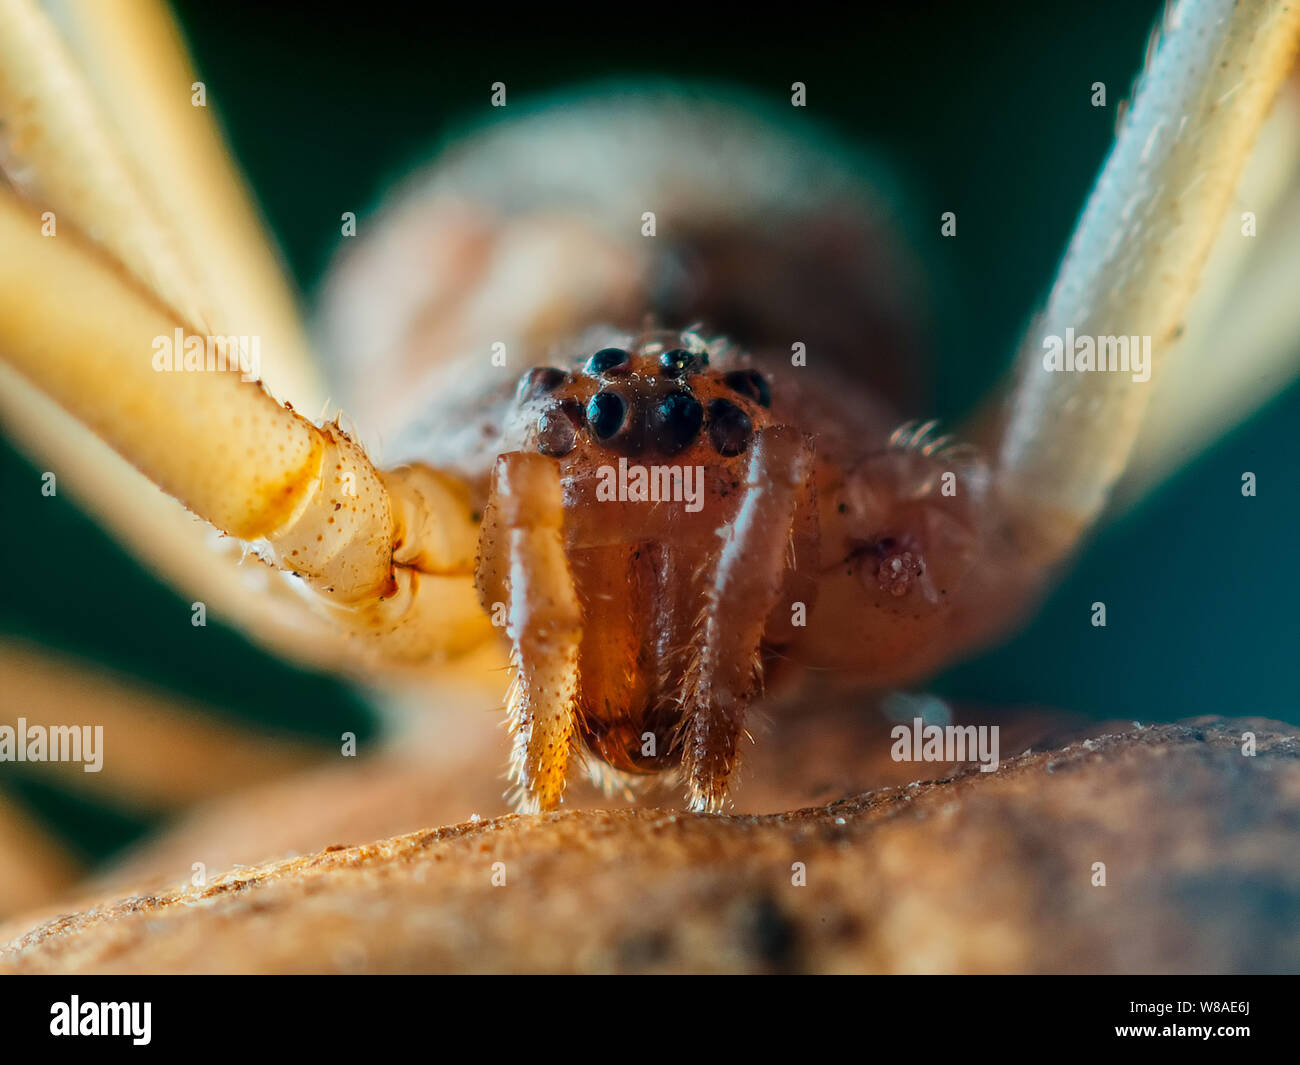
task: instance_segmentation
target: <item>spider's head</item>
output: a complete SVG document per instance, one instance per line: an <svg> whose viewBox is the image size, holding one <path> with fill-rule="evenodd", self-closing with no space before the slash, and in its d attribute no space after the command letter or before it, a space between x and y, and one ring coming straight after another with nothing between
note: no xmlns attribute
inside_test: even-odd
<svg viewBox="0 0 1300 1065"><path fill-rule="evenodd" d="M605 333L583 347L568 368L542 367L529 370L518 384L512 447L545 455L558 464L563 491L565 552L583 614L578 713L582 742L598 759L621 771L646 773L669 768L681 754L676 741L684 707L692 703L686 671L702 637L698 614L714 576L723 541L718 532L735 520L752 460L762 453L761 433L774 422L768 381L723 340L705 342L693 333L656 331L634 336ZM495 587L485 588L485 602L502 597ZM778 585L785 579L783 569L772 577Z"/></svg>

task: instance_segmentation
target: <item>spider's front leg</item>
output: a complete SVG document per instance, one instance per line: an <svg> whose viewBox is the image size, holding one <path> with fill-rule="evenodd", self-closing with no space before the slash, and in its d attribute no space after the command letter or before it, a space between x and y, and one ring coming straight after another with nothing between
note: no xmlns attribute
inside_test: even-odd
<svg viewBox="0 0 1300 1065"><path fill-rule="evenodd" d="M485 607L494 614L499 603L507 606L506 618L516 676L508 697L507 714L513 740L511 774L520 813L553 809L562 799L575 746L582 616L574 581L564 550L564 513L560 472L555 464L539 454L512 452L498 458L481 538L478 584Z"/></svg>
<svg viewBox="0 0 1300 1065"><path fill-rule="evenodd" d="M760 647L770 614L779 601L791 561L790 553L800 515L812 516L813 452L809 439L792 427L774 426L759 433L750 454L743 496L733 522L726 528L699 622L684 684L685 706L679 737L689 805L694 810L716 812L722 808L738 763L738 750L748 706L762 690Z"/></svg>

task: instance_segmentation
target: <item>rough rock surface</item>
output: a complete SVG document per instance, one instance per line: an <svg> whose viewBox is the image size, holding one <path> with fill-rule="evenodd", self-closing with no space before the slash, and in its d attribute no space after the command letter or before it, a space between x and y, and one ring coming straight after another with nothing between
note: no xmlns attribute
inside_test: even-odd
<svg viewBox="0 0 1300 1065"><path fill-rule="evenodd" d="M30 929L12 924L0 931L0 970L35 972L534 971L1300 971L1300 729L1260 719L1202 719L1173 725L1127 727L1054 749L1010 757L995 774L967 768L945 779L891 786L792 813L709 817L655 809L588 810L472 822L238 870L197 887L100 902ZM1246 731L1257 736L1255 757L1242 754ZM1098 886L1095 862L1105 864L1105 886Z"/></svg>
<svg viewBox="0 0 1300 1065"><path fill-rule="evenodd" d="M374 841L430 827L509 814L504 773L507 745L499 714L451 713L423 734L397 738L371 757L330 759L310 771L226 796L196 808L165 834L145 841L89 886L93 896L160 889L189 878L195 861L213 873L311 853L332 845ZM745 814L775 813L815 806L874 789L951 775L959 766L941 762L895 762L891 757L890 722L873 703L823 692L822 697L755 721L757 741L746 755L733 812ZM1033 747L1043 749L1082 736L1078 722L1056 712L1003 710L994 718L982 708L957 708L958 722L998 720L1003 759ZM629 806L631 800L607 798L577 776L565 797L569 809L606 809ZM638 806L679 807L680 787L666 786L644 793Z"/></svg>

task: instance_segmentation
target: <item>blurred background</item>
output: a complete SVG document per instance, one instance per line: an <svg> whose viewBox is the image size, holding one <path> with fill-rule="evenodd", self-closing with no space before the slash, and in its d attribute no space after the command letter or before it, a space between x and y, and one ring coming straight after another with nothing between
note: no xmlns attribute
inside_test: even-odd
<svg viewBox="0 0 1300 1065"><path fill-rule="evenodd" d="M490 84L505 80L512 104L593 78L670 76L732 82L779 103L795 80L807 83L810 116L877 157L893 176L892 207L926 272L927 325L936 354L934 414L951 421L970 409L1005 370L1030 312L1041 302L1080 207L1112 139L1116 112L1141 61L1160 2L1006 3L938 14L922 5L891 5L850 25L806 10L768 22L756 14L731 24L651 8L635 26L612 25L602 16L481 16L379 3L332 9L180 0L175 6L198 69L309 310L315 288L338 245L340 213L371 210L387 186L426 158L450 130L486 114ZM1300 390L1294 386L1095 538L1032 622L1005 644L934 679L927 689L950 699L989 706L1046 706L1091 716L1156 721L1206 714L1261 715L1300 724L1294 654L1300 639L1300 568L1295 561L1300 510L1293 432L1300 419ZM352 730L363 742L379 728L375 714L344 683L279 663L215 620L195 630L184 601L128 557L66 498L41 496L40 469L0 442L3 550L0 554L0 636L67 655L178 698L218 723L253 723L324 743ZM81 862L101 863L169 815L91 791L68 789L20 765L0 765L0 795L58 834ZM947 210L958 216L958 239L941 239L938 218ZM1258 475L1258 497L1241 499L1241 473ZM1107 628L1090 625L1091 603L1107 603ZM1091 106L1091 85L1107 85L1107 107ZM23 712L2 694L5 722Z"/></svg>

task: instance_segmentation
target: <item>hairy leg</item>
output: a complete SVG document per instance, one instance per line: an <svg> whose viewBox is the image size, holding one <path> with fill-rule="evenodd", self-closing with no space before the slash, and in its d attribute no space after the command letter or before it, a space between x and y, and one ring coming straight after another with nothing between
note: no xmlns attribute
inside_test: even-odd
<svg viewBox="0 0 1300 1065"><path fill-rule="evenodd" d="M760 432L751 451L744 492L737 515L726 529L710 589L697 630L697 642L687 669L685 688L687 702L680 739L689 806L695 810L720 811L738 764L738 743L743 734L746 709L761 690L760 644L767 621L783 586L799 506L807 505L813 466L812 447L806 438L793 428L778 426Z"/></svg>
<svg viewBox="0 0 1300 1065"><path fill-rule="evenodd" d="M507 714L513 740L511 778L516 788L515 804L522 813L553 809L562 799L575 746L578 687L578 660L583 619L573 579L564 551L563 531L564 515L559 472L554 463L541 455L513 452L497 459L481 549L480 588L491 611L495 595L505 595L508 635L517 672L508 697Z"/></svg>

